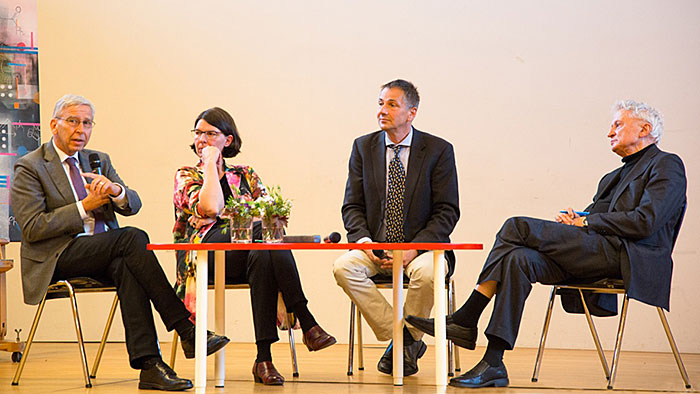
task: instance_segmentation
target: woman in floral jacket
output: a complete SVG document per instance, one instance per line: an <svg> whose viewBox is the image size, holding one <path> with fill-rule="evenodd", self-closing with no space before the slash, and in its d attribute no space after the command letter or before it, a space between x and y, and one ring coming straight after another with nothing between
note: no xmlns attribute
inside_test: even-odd
<svg viewBox="0 0 700 394"><path fill-rule="evenodd" d="M251 201L267 194L265 187L251 167L242 165L227 166L223 158L235 157L240 152L241 140L233 119L225 110L215 107L204 111L197 118L192 132L194 141L191 147L200 159L196 167L181 167L175 175L174 203L176 220L173 231L175 242L205 243L210 242L230 242L228 221L219 217L229 197ZM253 368L253 374L256 381L266 384L281 385L284 380L272 363L270 345L278 339L276 326L278 290L281 294L289 312L293 312L299 320L304 335L303 341L310 351L320 350L335 343L335 338L326 333L317 323L308 309L294 258L290 251L226 251L226 283L246 283L250 284L254 327L258 352ZM189 253L181 251L177 253L178 266L176 290L190 311L194 313L194 266ZM210 257L209 272L211 281L214 275L214 266Z"/></svg>

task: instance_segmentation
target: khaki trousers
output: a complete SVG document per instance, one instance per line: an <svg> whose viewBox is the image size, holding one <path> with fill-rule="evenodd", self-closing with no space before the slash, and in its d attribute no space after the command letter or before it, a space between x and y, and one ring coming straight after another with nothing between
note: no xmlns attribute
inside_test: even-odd
<svg viewBox="0 0 700 394"><path fill-rule="evenodd" d="M378 274L391 275L391 269L383 269L371 261L363 250L351 250L340 257L334 262L333 271L337 283L357 306L374 332L377 339L383 341L392 339L393 333L392 323L393 319L393 311L391 306L369 278ZM405 297L404 316L411 315L428 318L433 306L433 253L427 252L418 256L405 267L404 273L410 280ZM422 337L423 333L409 325L409 330L414 339L418 340ZM441 286L444 280L439 280ZM446 265L444 258L442 263Z"/></svg>

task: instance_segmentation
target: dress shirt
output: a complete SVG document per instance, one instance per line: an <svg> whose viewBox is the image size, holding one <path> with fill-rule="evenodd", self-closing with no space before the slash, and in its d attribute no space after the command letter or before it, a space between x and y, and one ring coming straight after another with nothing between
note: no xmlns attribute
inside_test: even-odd
<svg viewBox="0 0 700 394"><path fill-rule="evenodd" d="M70 167L66 160L70 157L75 158L79 169L82 173L82 170L78 156L78 152L71 156L68 155L56 146L55 141L52 141L53 146L58 155L69 183L74 197L76 201L76 206L80 214L83 224L84 232L77 235L78 236L94 235L94 230L95 220L93 214L85 211L83 205L79 199L70 177ZM110 199L120 208L125 208L128 203L126 196L125 187L115 182L121 189L121 194L115 197L110 196ZM84 177L80 176L81 180L86 184ZM105 230L109 229L105 222Z"/></svg>

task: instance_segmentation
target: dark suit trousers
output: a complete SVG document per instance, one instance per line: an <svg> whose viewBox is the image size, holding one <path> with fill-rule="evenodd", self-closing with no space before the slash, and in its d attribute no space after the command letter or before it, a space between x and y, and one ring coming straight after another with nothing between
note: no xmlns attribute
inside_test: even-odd
<svg viewBox="0 0 700 394"><path fill-rule="evenodd" d="M248 283L250 287L250 293L256 342L264 341L273 342L279 340L276 325L278 292L281 292L288 311L293 312L295 306L306 305L307 301L303 292L297 267L292 252L287 250L273 251L260 250L248 251L226 251L226 283ZM205 237L203 242L212 243L223 243L230 242L230 234L221 232L216 225ZM213 252L209 254L209 274L212 284L215 272Z"/></svg>
<svg viewBox="0 0 700 394"><path fill-rule="evenodd" d="M126 335L126 344L131 366L137 369L141 367L136 360L148 356L161 356L151 308L151 302L159 313L167 329L172 330L176 322L189 318L191 314L185 307L183 302L177 297L153 252L145 249L149 241L147 234L138 228L125 227L90 236L76 237L58 258L53 280L85 276L112 283L116 286Z"/></svg>
<svg viewBox="0 0 700 394"><path fill-rule="evenodd" d="M587 229L544 220L525 217L515 217L507 220L496 236L496 240L479 277L478 283L493 280L498 282L493 311L486 333L487 337L495 336L504 340L513 348L516 340L525 302L532 288L532 283L553 284L572 279L592 279L604 277L620 278L620 262L621 242L617 237L601 235Z"/></svg>

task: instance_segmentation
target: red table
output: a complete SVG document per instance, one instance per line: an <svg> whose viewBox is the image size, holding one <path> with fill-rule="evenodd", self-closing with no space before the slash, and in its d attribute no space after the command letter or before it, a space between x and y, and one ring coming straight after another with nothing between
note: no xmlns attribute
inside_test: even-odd
<svg viewBox="0 0 700 394"><path fill-rule="evenodd" d="M196 251L196 276L208 278L207 251L215 251L215 331L221 334L225 334L225 308L224 304L225 274L225 251L230 250L346 250L353 249L368 250L377 249L392 250L394 263L392 271L393 293L393 379L394 385L403 385L403 268L402 263L404 250L432 250L434 258L434 278L442 278L446 276L444 264L439 263L444 259L444 250L483 250L483 244L465 243L324 243L208 243L200 244L179 243L175 244L148 244L148 250L173 250ZM203 317L197 320L195 339L195 389L199 392L204 392L206 385L206 370L207 290L207 280L199 280L196 286L196 315ZM440 280L440 285L434 285L436 368L436 386L447 386L446 324L446 299L445 288ZM216 354L215 376L215 387L223 387L225 375L224 360L224 348Z"/></svg>

